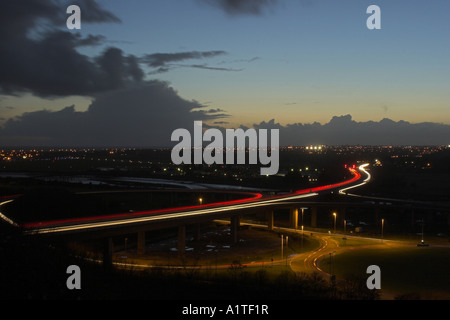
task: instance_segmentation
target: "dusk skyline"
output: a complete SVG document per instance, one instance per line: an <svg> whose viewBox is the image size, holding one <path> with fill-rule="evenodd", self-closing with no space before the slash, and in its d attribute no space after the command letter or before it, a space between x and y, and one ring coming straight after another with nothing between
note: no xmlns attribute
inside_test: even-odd
<svg viewBox="0 0 450 320"><path fill-rule="evenodd" d="M446 15L450 7L448 1L365 1L211 1L207 0L173 1L49 1L31 0L24 4L2 3L0 13L2 47L0 51L0 143L4 146L98 145L163 146L170 144L170 132L177 128L190 128L195 120L202 120L210 126L231 128L246 127L280 127L280 144L447 144L450 131L449 95L450 77L450 41L448 34L450 23ZM81 30L66 29L66 7L75 3L81 7ZM368 30L366 8L374 3L381 8L381 30Z"/></svg>

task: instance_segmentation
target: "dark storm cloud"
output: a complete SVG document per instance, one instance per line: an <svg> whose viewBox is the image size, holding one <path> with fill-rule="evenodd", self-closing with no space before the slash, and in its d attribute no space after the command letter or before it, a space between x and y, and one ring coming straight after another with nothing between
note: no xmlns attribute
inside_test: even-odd
<svg viewBox="0 0 450 320"><path fill-rule="evenodd" d="M80 34L76 34L75 36L80 38L76 43L77 48L78 47L87 46L95 46L100 45L106 42L106 37L105 37L101 35L89 35L85 38L81 38L81 35Z"/></svg>
<svg viewBox="0 0 450 320"><path fill-rule="evenodd" d="M65 3L67 8L68 5L77 5L79 6L83 16L82 21L91 23L96 22L107 22L120 23L121 21L117 16L110 12L102 8L93 0L67 0L62 2Z"/></svg>
<svg viewBox="0 0 450 320"><path fill-rule="evenodd" d="M200 0L201 2L206 3L210 5L215 6L225 11L229 15L261 15L266 9L271 7L276 4L277 0Z"/></svg>
<svg viewBox="0 0 450 320"><path fill-rule="evenodd" d="M139 82L143 80L144 76L144 72L142 70L139 66L139 59L136 57L132 55L128 55L128 56L124 58L124 64L126 68L125 73L126 74L132 77L134 80Z"/></svg>
<svg viewBox="0 0 450 320"><path fill-rule="evenodd" d="M77 32L71 32L64 28L67 18L66 9L69 1L29 0L27 1L1 1L0 6L0 61L2 61L2 69L0 73L0 93L7 94L18 94L22 92L30 92L39 96L91 95L101 91L120 88L125 82L131 80L138 81L143 78L143 73L139 70L138 61L132 56L125 56L120 49L114 48L107 49L98 57L94 59L81 54L76 50L80 47L98 45L103 43L107 40L101 35L89 35L84 38ZM79 5L83 16L82 23L121 22L115 15L103 9L93 0L81 0L69 3Z"/></svg>
<svg viewBox="0 0 450 320"><path fill-rule="evenodd" d="M141 81L143 77L143 73L138 64L138 59L132 55L124 56L122 50L117 48L112 47L108 49L100 56L95 59L97 65L100 71L97 79L99 82L99 91L122 88L125 85L127 81Z"/></svg>
<svg viewBox="0 0 450 320"><path fill-rule="evenodd" d="M76 95L92 96L100 92L119 89L130 83L144 81L144 74L140 64L144 64L153 69L149 74L156 74L166 72L173 68L185 67L221 71L241 71L237 69L211 66L205 64L177 65L173 63L195 59L205 59L228 54L224 51L195 51L172 53L160 53L148 54L141 57L126 54L116 47L106 48L99 56L89 57L80 53L78 49L88 46L95 46L111 43L104 36L91 34L83 36L77 30L69 31L66 27L66 20L69 15L66 11L68 5L74 4L80 7L82 15L82 23L120 23L120 19L109 11L103 9L93 0L64 1L50 0L30 0L26 1L0 1L0 60L2 64L0 75L0 94L19 95L28 92L41 97L52 97Z"/></svg>
<svg viewBox="0 0 450 320"><path fill-rule="evenodd" d="M120 22L120 19L112 13L103 9L93 0L68 0L64 1L52 0L28 0L24 1L0 1L0 30L1 40L17 38L19 42L25 40L22 38L35 28L48 28L52 29L60 27L65 27L68 15L66 12L67 7L72 4L79 5L83 15L82 21L87 23Z"/></svg>
<svg viewBox="0 0 450 320"><path fill-rule="evenodd" d="M166 83L159 81L147 81L130 87L97 94L87 111L81 112L75 110L74 106L69 106L57 111L50 111L44 110L26 113L16 118L7 120L0 130L0 145L7 146L127 146L134 147L157 146L169 146L173 144L170 140L172 131L178 128L192 129L195 120L216 120L230 116L219 108L205 109L205 106L195 101L189 101L180 97L175 90Z"/></svg>

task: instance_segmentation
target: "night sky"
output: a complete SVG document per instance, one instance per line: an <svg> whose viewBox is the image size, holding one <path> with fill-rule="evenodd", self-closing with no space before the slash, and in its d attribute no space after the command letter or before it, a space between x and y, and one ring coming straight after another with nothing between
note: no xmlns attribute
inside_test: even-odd
<svg viewBox="0 0 450 320"><path fill-rule="evenodd" d="M446 0L370 0L263 0L259 1L217 0L100 0L65 1L29 0L25 1L3 1L0 5L0 140L1 146L87 146L161 146L170 144L170 133L177 128L192 128L194 120L203 120L208 126L232 128L279 128L281 144L450 144L450 18L450 2ZM381 30L370 30L366 27L367 9L372 3L381 7ZM71 3L81 7L81 30L68 30L66 9Z"/></svg>

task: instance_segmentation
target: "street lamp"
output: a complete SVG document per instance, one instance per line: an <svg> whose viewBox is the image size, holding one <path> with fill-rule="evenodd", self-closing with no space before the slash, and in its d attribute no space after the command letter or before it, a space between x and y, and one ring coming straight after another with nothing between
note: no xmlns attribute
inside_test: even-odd
<svg viewBox="0 0 450 320"><path fill-rule="evenodd" d="M334 213L333 211L334 221L334 233L336 233L336 216L337 216L335 211Z"/></svg>
<svg viewBox="0 0 450 320"><path fill-rule="evenodd" d="M302 232L302 238L301 238L302 240L301 245L303 251L303 245L304 231L303 233L304 229L304 227L302 224L301 228Z"/></svg>
<svg viewBox="0 0 450 320"><path fill-rule="evenodd" d="M346 221L344 218L344 234L346 234Z"/></svg>
<svg viewBox="0 0 450 320"><path fill-rule="evenodd" d="M201 196L199 199L199 204L202 205L203 200Z"/></svg>
<svg viewBox="0 0 450 320"><path fill-rule="evenodd" d="M384 226L384 219L383 217L381 221L382 223L382 231L381 238L383 242L383 238Z"/></svg>

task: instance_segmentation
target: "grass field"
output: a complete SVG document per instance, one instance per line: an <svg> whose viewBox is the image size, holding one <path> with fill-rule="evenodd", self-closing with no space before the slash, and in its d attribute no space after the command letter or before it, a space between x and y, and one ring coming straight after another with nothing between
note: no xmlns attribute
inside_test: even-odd
<svg viewBox="0 0 450 320"><path fill-rule="evenodd" d="M336 276L342 278L346 278L354 276L367 278L370 276L366 272L368 266L373 265L379 266L381 270L381 289L397 294L407 294L414 295L422 299L450 299L450 276L449 272L450 262L450 248L446 247L431 246L427 247L405 246L404 247L390 246L381 247L379 246L369 246L361 250L349 250L336 255L334 259L334 268ZM329 264L328 259L321 260L321 267L328 268Z"/></svg>

